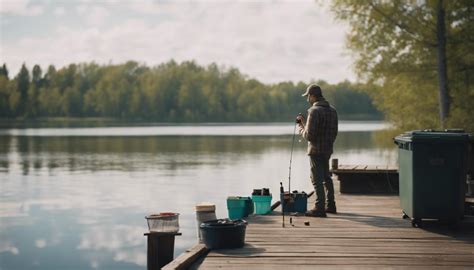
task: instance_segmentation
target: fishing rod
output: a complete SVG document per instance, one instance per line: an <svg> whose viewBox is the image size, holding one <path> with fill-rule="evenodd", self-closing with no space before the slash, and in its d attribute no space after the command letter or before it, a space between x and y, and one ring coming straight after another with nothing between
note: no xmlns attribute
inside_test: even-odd
<svg viewBox="0 0 474 270"><path fill-rule="evenodd" d="M281 192L280 198L281 202L280 202L282 210L281 213L282 211L282 226L284 229L285 225L285 218L283 209L284 197L284 191L283 184L284 183L280 182L280 194Z"/></svg>
<svg viewBox="0 0 474 270"><path fill-rule="evenodd" d="M292 157L294 148L296 132L296 126L301 122L298 118L295 122L293 134L291 150L290 155L289 169L288 184L288 195L290 195L291 191L291 177ZM284 190L282 182L280 182L280 188L281 198L282 218L282 227L285 227L284 208L283 210L284 198L285 200ZM290 224L293 225L292 222L292 218L290 218ZM300 112L298 115L302 115Z"/></svg>
<svg viewBox="0 0 474 270"><path fill-rule="evenodd" d="M292 158L294 147L295 142L296 128L299 123L302 121L297 118L295 122L293 134L291 150L290 155L289 169L288 184L288 191L290 194L291 190L291 172L292 162ZM301 112L300 114L299 112L298 116L302 116Z"/></svg>
<svg viewBox="0 0 474 270"><path fill-rule="evenodd" d="M288 185L288 192L291 192L291 173L292 161L292 157L294 146L296 130L297 122L296 122L294 126L294 129L292 143L290 155L289 168Z"/></svg>

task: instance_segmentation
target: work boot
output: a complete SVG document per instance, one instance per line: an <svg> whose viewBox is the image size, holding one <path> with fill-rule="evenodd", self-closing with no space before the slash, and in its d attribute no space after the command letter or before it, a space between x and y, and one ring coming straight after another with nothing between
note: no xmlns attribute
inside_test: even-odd
<svg viewBox="0 0 474 270"><path fill-rule="evenodd" d="M323 209L319 209L315 207L316 208L314 208L310 210L305 213L305 216L316 217L327 217L326 213Z"/></svg>
<svg viewBox="0 0 474 270"><path fill-rule="evenodd" d="M327 206L325 210L325 212L335 214L337 213L336 204L334 203L336 202L327 204Z"/></svg>

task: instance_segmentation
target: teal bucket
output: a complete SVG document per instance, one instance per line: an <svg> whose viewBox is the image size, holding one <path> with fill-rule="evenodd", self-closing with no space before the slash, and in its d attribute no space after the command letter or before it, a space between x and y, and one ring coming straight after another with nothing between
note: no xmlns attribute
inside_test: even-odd
<svg viewBox="0 0 474 270"><path fill-rule="evenodd" d="M272 195L268 196L252 195L252 200L254 201L255 205L255 213L260 215L264 215L270 213L271 211L271 205Z"/></svg>
<svg viewBox="0 0 474 270"><path fill-rule="evenodd" d="M253 203L251 198L249 197L231 196L227 198L227 206L229 217L229 219L242 219L243 217L247 217L248 215L253 213Z"/></svg>

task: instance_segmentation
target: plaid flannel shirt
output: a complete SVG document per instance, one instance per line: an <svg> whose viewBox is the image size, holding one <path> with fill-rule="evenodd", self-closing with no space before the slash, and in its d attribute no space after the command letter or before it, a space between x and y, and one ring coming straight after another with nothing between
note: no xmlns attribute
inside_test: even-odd
<svg viewBox="0 0 474 270"><path fill-rule="evenodd" d="M308 115L305 127L300 130L302 137L308 141L308 155L322 154L331 155L333 152L333 145L338 132L338 119L336 110L325 100L321 100L314 103L313 106L308 109Z"/></svg>

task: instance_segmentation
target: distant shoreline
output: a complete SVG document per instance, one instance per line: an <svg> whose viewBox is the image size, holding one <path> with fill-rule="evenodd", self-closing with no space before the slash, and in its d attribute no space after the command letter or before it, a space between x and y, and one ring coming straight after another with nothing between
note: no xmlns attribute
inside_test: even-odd
<svg viewBox="0 0 474 270"><path fill-rule="evenodd" d="M160 121L155 121L147 119L132 119L97 117L86 117L82 118L78 117L73 117L69 118L65 117L51 117L49 118L0 118L0 128L23 128L46 127L96 127L119 126L131 126L172 125L202 125L249 124L259 124L266 123L271 124L292 122L292 119L277 119L274 121L266 121L262 122L258 121L238 121L216 122L211 122L199 121L201 122L171 121L166 122ZM384 119L379 117L374 117L371 115L354 115L350 116L340 115L339 118L340 121L384 121Z"/></svg>

